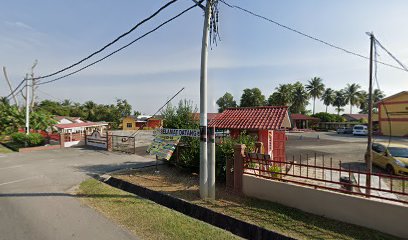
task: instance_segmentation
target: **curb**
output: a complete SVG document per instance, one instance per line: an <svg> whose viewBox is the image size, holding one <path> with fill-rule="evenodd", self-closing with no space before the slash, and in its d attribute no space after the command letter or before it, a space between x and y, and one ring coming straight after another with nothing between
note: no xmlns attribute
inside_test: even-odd
<svg viewBox="0 0 408 240"><path fill-rule="evenodd" d="M151 190L141 186L133 184L111 176L107 174L98 176L98 181L99 180L111 186L139 196L176 211L196 219L207 223L230 232L240 237L247 239L275 239L279 240L294 239L266 229L220 213L214 211L209 209L163 193Z"/></svg>

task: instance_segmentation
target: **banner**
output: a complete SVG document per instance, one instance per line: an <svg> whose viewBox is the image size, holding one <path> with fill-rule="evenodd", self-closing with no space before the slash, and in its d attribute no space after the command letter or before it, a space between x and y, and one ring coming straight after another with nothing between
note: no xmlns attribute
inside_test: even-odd
<svg viewBox="0 0 408 240"><path fill-rule="evenodd" d="M161 135L156 135L155 138L149 147L148 146L147 152L151 155L157 155L158 159L164 159L169 160L173 153L177 144L178 144L181 138L181 136Z"/></svg>
<svg viewBox="0 0 408 240"><path fill-rule="evenodd" d="M177 129L159 128L161 129L156 129L156 132L154 132L158 135L171 135L177 136L196 137L200 137L200 130L198 129Z"/></svg>

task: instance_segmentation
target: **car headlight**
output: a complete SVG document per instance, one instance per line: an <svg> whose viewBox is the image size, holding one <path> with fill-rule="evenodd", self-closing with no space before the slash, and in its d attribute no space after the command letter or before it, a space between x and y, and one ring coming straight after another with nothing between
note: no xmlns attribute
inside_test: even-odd
<svg viewBox="0 0 408 240"><path fill-rule="evenodd" d="M399 160L395 159L395 163L399 166L401 167L405 167L405 164Z"/></svg>

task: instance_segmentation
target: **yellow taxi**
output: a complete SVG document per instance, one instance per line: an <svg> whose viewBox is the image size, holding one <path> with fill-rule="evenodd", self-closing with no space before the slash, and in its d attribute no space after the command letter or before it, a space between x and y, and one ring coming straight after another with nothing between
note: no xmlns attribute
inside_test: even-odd
<svg viewBox="0 0 408 240"><path fill-rule="evenodd" d="M372 144L373 164L385 169L388 174L395 174L408 176L408 147L407 145L392 143L391 144L385 143L380 143L376 142Z"/></svg>

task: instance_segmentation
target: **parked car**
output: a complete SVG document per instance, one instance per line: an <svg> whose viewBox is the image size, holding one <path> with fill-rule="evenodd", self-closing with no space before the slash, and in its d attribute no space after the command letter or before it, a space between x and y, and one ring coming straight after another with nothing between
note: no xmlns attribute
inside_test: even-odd
<svg viewBox="0 0 408 240"><path fill-rule="evenodd" d="M353 133L353 129L348 127L339 127L341 128L337 128L337 131L336 129L337 134L349 134Z"/></svg>
<svg viewBox="0 0 408 240"><path fill-rule="evenodd" d="M368 131L367 126L363 125L355 125L353 128L353 135L368 135Z"/></svg>
<svg viewBox="0 0 408 240"><path fill-rule="evenodd" d="M381 168L385 169L387 173L392 174L404 175L408 176L408 146L405 145L392 143L388 147L388 143L373 143L372 146L373 160L373 164Z"/></svg>

